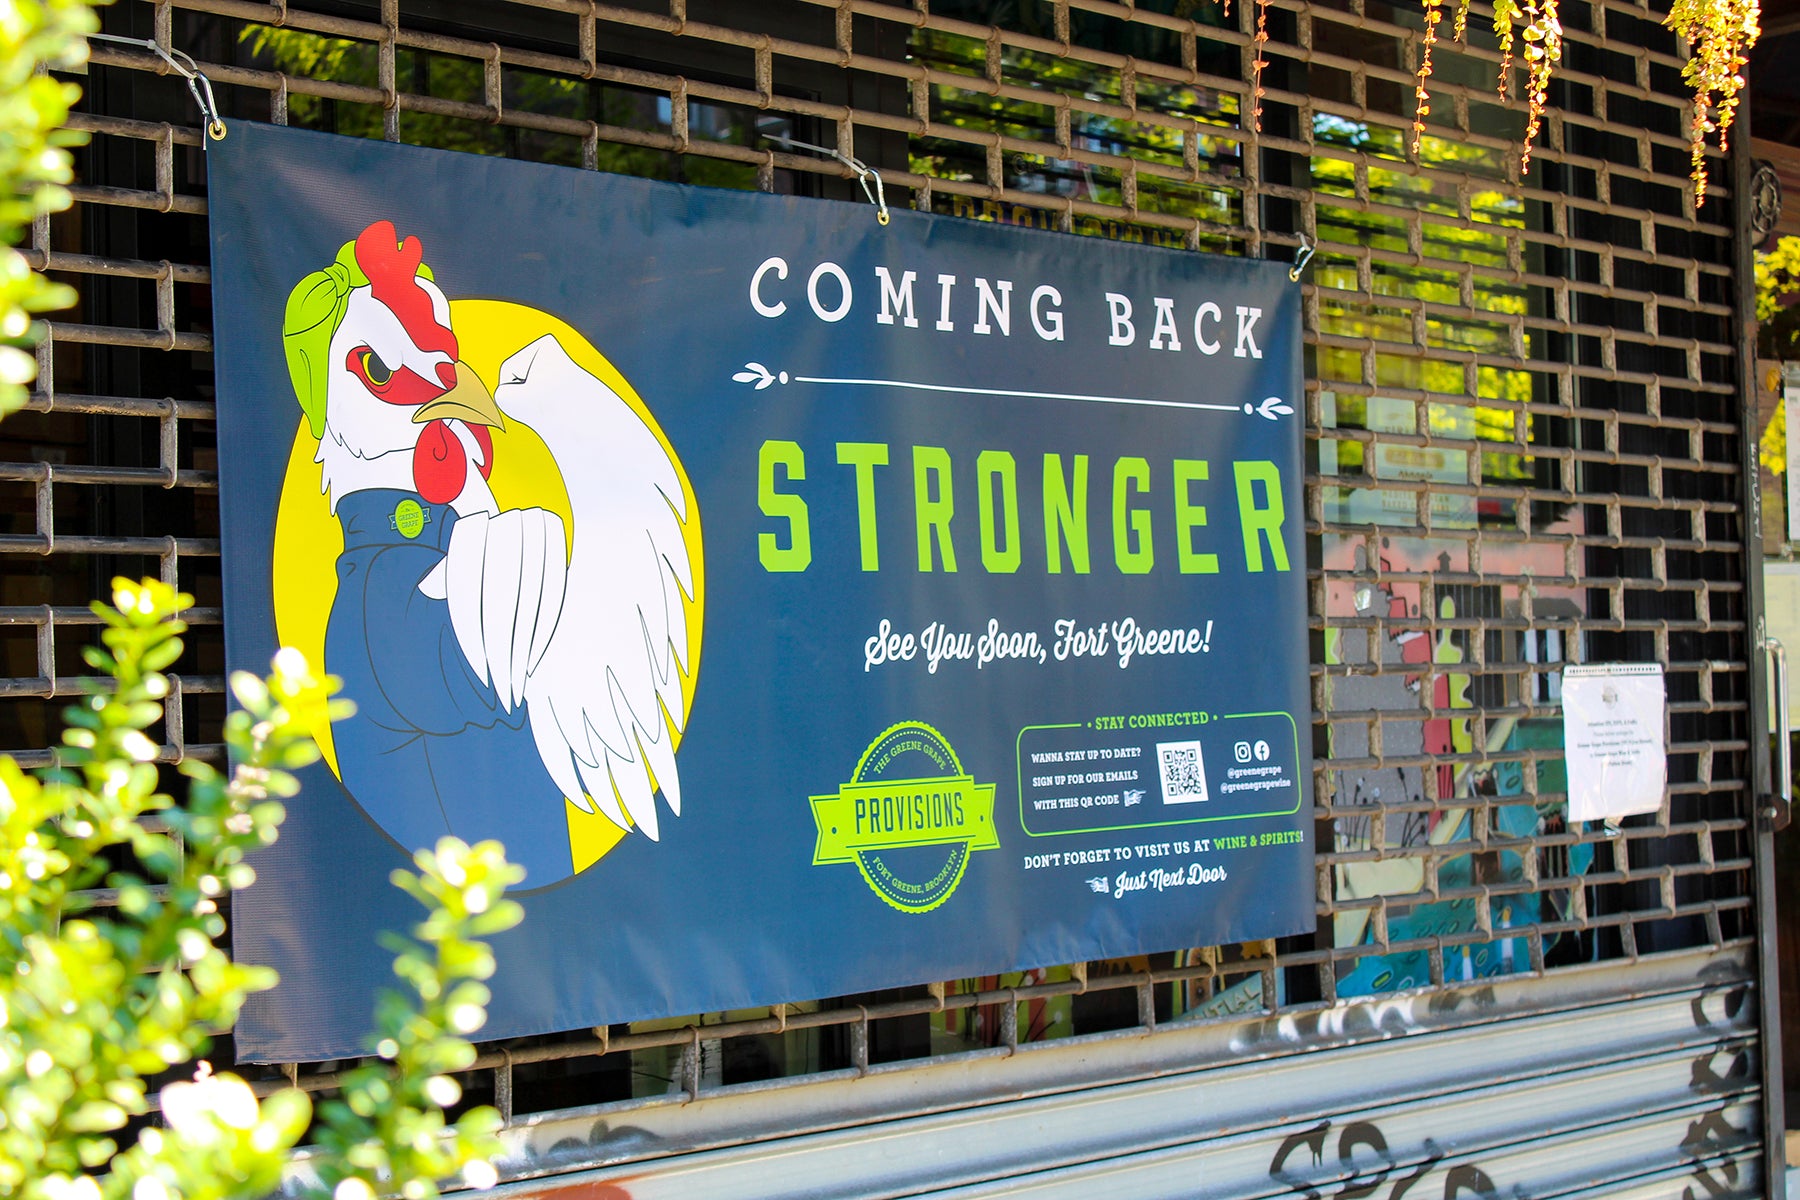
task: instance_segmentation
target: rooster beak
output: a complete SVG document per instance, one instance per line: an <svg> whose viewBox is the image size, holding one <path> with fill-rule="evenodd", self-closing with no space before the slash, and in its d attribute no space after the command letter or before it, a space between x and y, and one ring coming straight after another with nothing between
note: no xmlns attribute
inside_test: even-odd
<svg viewBox="0 0 1800 1200"><path fill-rule="evenodd" d="M489 391L468 364L459 360L455 365L456 382L454 386L442 395L420 406L410 419L415 423L424 423L436 419L455 418L470 424L487 426L504 430L504 420Z"/></svg>

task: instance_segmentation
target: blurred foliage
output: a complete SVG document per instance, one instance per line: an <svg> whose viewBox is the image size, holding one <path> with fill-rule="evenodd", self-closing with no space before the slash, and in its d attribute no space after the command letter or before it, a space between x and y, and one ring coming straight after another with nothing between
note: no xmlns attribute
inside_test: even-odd
<svg viewBox="0 0 1800 1200"><path fill-rule="evenodd" d="M1241 174L1238 140L1230 133L1239 126L1239 98L1229 93L1139 78L1134 97L1123 97L1124 79L1119 69L1007 45L1002 68L1009 79L1026 80L1045 93L1046 103L1032 104L945 84L932 84L931 111L934 125L1057 145L1059 96L1113 105L1136 104L1146 115L1140 120L1108 117L1074 107L1068 111L1070 159L1020 152L1002 156L1003 179L991 181L985 147L958 139L914 135L910 140L910 170L932 178L1001 183L1008 191L1040 197L1042 207L996 206L993 214L961 197L951 198L952 211L1056 229L1068 200L1123 208L1125 180L1117 167L1089 162L1087 155L1126 158L1183 171L1196 166L1203 176L1195 182L1141 171L1137 177L1137 208L1142 212L1189 218L1221 226L1242 225L1243 192L1231 179ZM938 71L980 79L986 72L987 41L939 30L922 29L913 33L912 58ZM1082 45L1118 46L1140 58L1180 61L1179 43L1172 32L1113 22L1084 31ZM1183 245L1182 233L1157 226L1077 216L1075 231L1168 245ZM1026 5L1023 15L1002 10L1005 5L949 5L955 16L1002 22L1031 33L1041 32L1030 13L1048 6ZM1181 15L1216 20L1217 7L1209 2Z"/></svg>
<svg viewBox="0 0 1800 1200"><path fill-rule="evenodd" d="M1772 250L1755 254L1757 353L1760 358L1786 362L1800 361L1800 274L1800 237L1779 237ZM1759 444L1759 459L1763 468L1777 475L1785 475L1787 460L1787 435L1784 404L1776 404L1773 419L1762 433Z"/></svg>
<svg viewBox="0 0 1800 1200"><path fill-rule="evenodd" d="M1692 48L1683 75L1697 89L1692 126L1696 202L1705 201L1704 138L1715 130L1724 142L1742 85L1743 58L1757 36L1757 0L1676 0L1666 21ZM1058 27L1054 6L1041 0L939 0L933 14L1116 54L1139 61L1185 67L1180 31L1078 10L1063 14L1066 30ZM1521 67L1527 114L1520 140L1520 169L1527 172L1564 42L1557 0L1493 0L1492 38L1501 55L1496 89L1503 103L1515 87L1515 63ZM671 130L667 95L503 66L499 86L503 105L631 130ZM581 166L581 141L570 136L498 126L477 116L468 119L402 109L398 115L401 141L417 144ZM331 38L299 30L251 25L242 34L252 51L291 76L376 87L376 47L371 43ZM1007 45L1001 72L1029 76L1035 86L1063 94L1169 112L1170 107L1144 92L1165 85L1140 80L1138 97L1122 97L1117 70ZM598 148L599 170L737 188L755 187L755 171L747 165L602 140ZM400 90L486 106L486 63L401 47L395 63ZM365 138L382 136L382 108L295 92L289 96L291 122ZM971 88L960 101L949 88L934 84L933 120L967 128L1035 123L1024 106ZM1179 164L1182 133L1154 122L1116 121L1085 114L1072 134L1076 146L1110 141L1156 159L1158 140ZM987 39L922 28L913 35L912 55L937 69L985 79ZM1425 162L1432 55L1446 0L1422 0L1424 36L1416 74L1411 158ZM690 101L686 124L690 137L755 146L756 113ZM1238 28L1229 0L1141 0L1137 8L1222 28ZM1100 203L1119 204L1095 171L1056 161L1017 174L1062 177L1045 190L1065 196L1074 185ZM975 178L957 166L967 150L915 137L912 170L942 178ZM1250 124L1259 126L1267 24L1265 3L1254 0L1256 11ZM1241 66L1235 48L1201 38L1197 68L1214 75L1235 75ZM1235 205L1238 198L1203 188L1198 195L1177 195L1163 211ZM1221 138L1200 150L1201 164L1237 156L1237 142ZM1458 0L1453 36L1460 43L1468 38L1469 0ZM1212 96L1235 126L1240 96ZM1045 105L1036 123L1054 129L1054 105ZM1006 133L1053 141L1019 127ZM978 154L973 168L986 175Z"/></svg>
<svg viewBox="0 0 1800 1200"><path fill-rule="evenodd" d="M1772 249L1755 255L1756 316L1758 323L1758 352L1761 357L1787 361L1800 360L1800 293L1800 237L1785 236L1778 239Z"/></svg>
<svg viewBox="0 0 1800 1200"><path fill-rule="evenodd" d="M1696 205L1706 197L1705 141L1717 132L1721 154L1742 92L1747 54L1759 35L1759 0L1673 0L1663 23L1687 45L1682 77L1695 90L1689 124ZM1559 0L1493 0L1491 30L1500 58L1495 87L1503 102L1521 81L1528 116L1520 142L1520 173L1527 172L1549 99L1549 85L1564 53ZM1082 47L1180 66L1176 31L1116 20L1099 13L1066 13L1069 40ZM1061 40L1052 5L1041 0L935 0L932 12L1048 39ZM1418 157L1431 110L1428 84L1434 72L1433 53L1446 0L1417 0L1422 40L1415 71L1412 152ZM1140 0L1135 8L1237 29L1230 0ZM1260 126L1262 85L1268 37L1266 0L1250 0L1254 5L1249 115L1251 125ZM1457 0L1452 36L1460 44L1469 36L1469 0ZM1234 54L1229 62L1200 69L1233 76L1239 70ZM1515 79L1515 66L1524 67L1522 80Z"/></svg>
<svg viewBox="0 0 1800 1200"><path fill-rule="evenodd" d="M244 855L273 841L295 768L316 753L290 713L326 703L326 685L287 655L269 681L233 680L243 707L228 720L226 737L240 765L227 777L203 762L184 763L190 791L185 806L158 790L157 746L144 732L159 721L170 684L162 673L181 653L179 612L190 600L160 583L131 584L115 580L114 606L94 606L106 627L86 661L100 671L85 702L70 708L58 766L34 779L0 758L0 943L0 1115L0 1188L13 1195L58 1200L157 1192L149 1178L188 1197L266 1193L279 1178L280 1154L305 1132L308 1106L304 1097L286 1097L261 1111L201 1106L191 1120L143 1131L128 1149L120 1144L129 1125L147 1111L146 1080L192 1059L234 1019L248 994L274 985L273 972L232 962L213 942L225 930L217 899L254 879ZM89 889L108 888L117 901L104 910ZM215 1092L228 1083L217 1078L196 1086Z"/></svg>
<svg viewBox="0 0 1800 1200"><path fill-rule="evenodd" d="M81 91L75 84L54 79L43 71L79 69L87 60L87 35L99 27L88 0L0 0L0 416L23 406L36 372L32 315L71 306L76 300L73 290L30 270L23 255L16 249L37 217L69 208L72 171L68 148L85 142L85 135L61 128Z"/></svg>
<svg viewBox="0 0 1800 1200"><path fill-rule="evenodd" d="M1787 459L1787 444L1785 412L1785 404L1776 404L1772 418L1760 437L1758 450L1760 467L1779 477L1785 475Z"/></svg>
<svg viewBox="0 0 1800 1200"><path fill-rule="evenodd" d="M1696 188L1696 207L1705 201L1707 183L1704 159L1707 135L1717 132L1720 153L1728 151L1727 139L1745 82L1744 75L1748 53L1760 34L1760 0L1674 0L1663 23L1687 43L1690 53L1683 65L1683 78L1695 91L1689 126L1692 177Z"/></svg>
<svg viewBox="0 0 1800 1200"><path fill-rule="evenodd" d="M1540 483L1538 460L1523 450L1545 434L1542 419L1519 408L1532 401L1540 382L1531 371L1478 363L1471 374L1466 358L1518 358L1518 319L1531 313L1529 288L1517 282L1513 254L1527 223L1527 204L1509 178L1509 154L1494 147L1424 131L1413 150L1407 131L1315 112L1311 176L1318 244L1312 267L1321 331L1334 339L1316 348L1317 376L1404 394L1421 390L1442 395L1421 408L1431 437L1475 444L1449 450L1445 463L1474 452L1482 481L1515 485ZM1238 141L1229 134L1244 120L1236 95L1137 79L1135 97L1124 97L1119 69L1005 45L1003 71L1009 80L1030 82L1046 93L1106 104L1130 103L1178 121L1118 118L1072 109L1067 116L1070 146L1103 159L1123 157L1161 166L1199 165L1201 181L1179 184L1139 172L1137 208L1232 227L1244 222ZM1042 197L1042 205L950 197L950 212L980 219L1054 229L1068 200L1123 208L1125 183L1119 171L1079 155L1068 159L1016 152L1000 158L1006 191ZM1057 145L1057 107L995 97L973 86L932 83L933 123ZM914 137L911 168L938 178L993 183L985 147L956 139ZM927 28L913 34L913 55L945 74L982 78L987 70L988 41ZM1077 214L1070 224L1079 233L1180 245L1180 231ZM953 14L1043 34L1030 20L1041 4L1010 8L963 1ZM1338 446L1338 468L1352 474L1364 471L1362 443L1346 439ZM1338 418L1348 427L1364 427L1363 396L1338 396ZM1222 231L1212 244L1202 229L1202 246L1243 253ZM1511 520L1513 503L1496 501L1494 520ZM1128 42L1139 53L1156 54L1155 39ZM1415 159L1447 171L1422 174L1409 165Z"/></svg>
<svg viewBox="0 0 1800 1200"><path fill-rule="evenodd" d="M1708 182L1705 165L1706 139L1716 132L1721 155L1728 150L1727 139L1744 86L1748 53L1760 34L1760 0L1673 0L1663 22L1689 49L1682 67L1683 80L1695 89L1689 115L1691 171L1696 209L1705 203ZM1549 84L1562 58L1563 32L1557 0L1494 0L1492 26L1501 54L1496 90L1504 102L1512 88L1515 50L1524 65L1527 124L1521 143L1521 174L1526 173L1548 103ZM1442 0L1423 0L1425 29L1424 50L1416 71L1415 140L1430 110L1427 83L1432 72L1431 49ZM1470 0L1460 0L1455 19L1455 38L1464 40Z"/></svg>
<svg viewBox="0 0 1800 1200"><path fill-rule="evenodd" d="M161 1087L162 1128L147 1123L149 1086L196 1059L232 1023L249 994L274 986L273 971L233 961L215 942L226 930L218 899L255 879L246 855L273 842L298 770L319 755L305 731L317 715L348 711L295 651L281 651L267 680L239 672L230 681L238 703L224 731L234 765L228 774L191 758L180 765L189 787L181 804L163 791L150 729L160 722L190 598L157 581L114 581L113 604L93 606L104 626L83 702L71 708L56 766L33 778L0 756L0 1194L37 1200L253 1200L279 1188L290 1150L308 1131L312 1107L304 1092L285 1088L259 1103L248 1084L200 1062L192 1080ZM493 958L477 938L516 923L520 910L501 895L520 875L494 842L470 848L449 839L415 858L421 872L394 877L429 910L414 938L394 940L402 988L383 996L377 1014L376 1062L353 1071L341 1101L321 1106L319 1178L345 1200L391 1191L419 1200L452 1175L478 1185L494 1182L496 1113L476 1108L448 1127L441 1109L459 1098L449 1072L469 1066L475 1053L464 1037L482 1025Z"/></svg>
<svg viewBox="0 0 1800 1200"><path fill-rule="evenodd" d="M503 66L501 96L504 106L634 130L668 132L671 126L668 96L557 75ZM584 165L581 138L498 125L491 122L402 109L398 116L401 140L411 144L575 166ZM240 35L252 54L267 58L275 68L296 79L318 79L373 88L377 81L377 47L372 43L328 37L300 30L249 24ZM597 145L598 170L711 186L747 189L756 187L755 167L697 155L683 156L653 148L600 140ZM401 90L474 105L486 104L486 65L483 61L404 48L397 50L395 71ZM382 138L384 117L382 107L310 95L295 88L288 97L288 121L296 126L367 138ZM754 114L692 101L686 119L690 138L750 145L755 134Z"/></svg>
<svg viewBox="0 0 1800 1200"><path fill-rule="evenodd" d="M499 842L487 841L472 847L447 837L433 850L415 853L419 874L395 870L391 881L419 901L430 914L406 937L388 936L383 943L397 954L393 969L405 986L385 991L377 1003L375 1050L380 1061L352 1069L342 1082L341 1097L323 1105L320 1174L337 1200L372 1200L377 1193L396 1192L406 1200L430 1200L438 1195L436 1183L460 1173L466 1182L483 1188L497 1181L489 1160L498 1150L499 1114L489 1106L472 1109L451 1126L442 1111L460 1102L461 1090L451 1073L472 1068L477 1053L465 1037L484 1025L490 994L483 982L496 970L492 951L480 938L514 927L524 915L518 903L502 898L507 887L524 879L524 869L507 862Z"/></svg>

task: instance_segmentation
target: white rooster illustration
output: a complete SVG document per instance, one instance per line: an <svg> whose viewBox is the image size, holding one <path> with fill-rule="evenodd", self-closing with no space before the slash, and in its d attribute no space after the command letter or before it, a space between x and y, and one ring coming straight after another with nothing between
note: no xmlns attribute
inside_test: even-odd
<svg viewBox="0 0 1800 1200"><path fill-rule="evenodd" d="M685 719L683 676L692 672L688 621L697 565L684 531L693 519L676 461L644 417L550 334L538 337L505 359L492 395L460 355L449 302L422 263L422 246L383 220L346 245L333 266L303 279L289 300L284 339L295 390L318 443L319 476L344 536L324 645L327 670L342 677L359 713L331 728L339 776L360 806L408 850L450 832L466 839L498 837L529 871L528 886L554 882L573 870L564 801L658 839L657 791L677 816L682 799L674 751ZM502 508L490 486L497 431L519 421L543 438L563 479L571 522L544 507Z"/></svg>

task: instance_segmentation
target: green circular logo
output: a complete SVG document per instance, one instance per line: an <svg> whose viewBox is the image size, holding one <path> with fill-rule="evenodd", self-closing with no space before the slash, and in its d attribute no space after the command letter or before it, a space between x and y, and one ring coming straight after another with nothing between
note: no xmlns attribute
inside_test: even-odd
<svg viewBox="0 0 1800 1200"><path fill-rule="evenodd" d="M405 538L414 539L421 533L426 523L425 511L418 501L408 498L403 500L397 505L393 515L394 528Z"/></svg>
<svg viewBox="0 0 1800 1200"><path fill-rule="evenodd" d="M853 862L869 887L888 904L904 913L925 913L941 905L959 886L973 851L1000 848L994 820L994 784L978 784L963 768L952 748L939 732L923 722L908 721L886 729L863 754L851 778L834 795L811 797L819 835L813 865Z"/></svg>

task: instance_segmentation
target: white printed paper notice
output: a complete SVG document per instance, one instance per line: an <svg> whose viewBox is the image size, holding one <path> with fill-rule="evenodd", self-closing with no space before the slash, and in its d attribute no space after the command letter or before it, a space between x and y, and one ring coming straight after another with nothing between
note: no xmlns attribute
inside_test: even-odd
<svg viewBox="0 0 1800 1200"><path fill-rule="evenodd" d="M1667 768L1665 725L1666 691L1662 664L1594 664L1567 666L1563 672L1562 692L1569 822L1591 821L1659 811L1666 788Z"/></svg>

